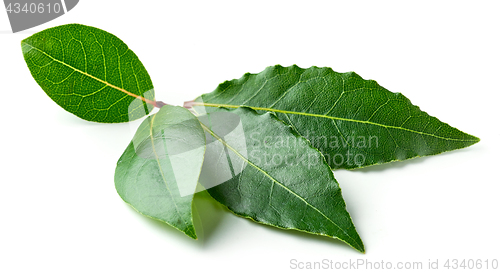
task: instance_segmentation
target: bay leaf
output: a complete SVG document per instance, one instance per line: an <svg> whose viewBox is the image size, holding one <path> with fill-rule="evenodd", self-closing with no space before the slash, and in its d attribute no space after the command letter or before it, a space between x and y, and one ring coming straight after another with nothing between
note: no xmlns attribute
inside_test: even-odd
<svg viewBox="0 0 500 273"><path fill-rule="evenodd" d="M447 151L463 148L478 142L478 138L456 129L421 110L400 93L392 93L372 80L365 80L355 73L338 73L329 68L314 67L303 69L296 66L284 67L277 65L266 69L258 74L246 74L241 78L222 83L212 92L201 96L191 103L197 111L201 113L214 111L215 107L235 108L242 106L248 106L260 112L273 111L281 120L290 125L322 152L332 169L344 168L353 169L378 164L437 154Z"/></svg>
<svg viewBox="0 0 500 273"><path fill-rule="evenodd" d="M197 238L193 223L192 202L201 170L205 149L205 134L197 118L188 110L182 107L166 105L161 108L158 113L148 117L143 121L130 143L118 161L115 172L115 187L122 199L140 213L151 218L164 222L183 232L190 237Z"/></svg>
<svg viewBox="0 0 500 273"><path fill-rule="evenodd" d="M112 34L97 28L78 24L68 24L47 29L37 33L25 39L21 43L24 58L33 77L40 86L52 100L66 110L85 120L109 123L125 122L143 117L148 114L157 105L151 79L145 68L136 55L125 43Z"/></svg>
<svg viewBox="0 0 500 273"><path fill-rule="evenodd" d="M322 154L310 144L308 140L299 135L289 126L280 121L273 113L268 112L261 115L248 107L233 109L220 108L206 116L200 115L199 118L207 135L207 142L219 142L223 148L209 151L208 146L205 160L200 178L200 184L207 177L212 179L227 166L232 176L227 177L227 181L218 181L217 185L209 187L207 190L212 197L237 215L264 224L284 229L291 229L339 239L359 251L364 253L364 246L353 224L341 194L341 190ZM225 122L217 119L220 112L234 113L240 118L242 130L235 129L231 134L222 126ZM219 154L209 155L211 151ZM215 165L213 159L218 159Z"/></svg>

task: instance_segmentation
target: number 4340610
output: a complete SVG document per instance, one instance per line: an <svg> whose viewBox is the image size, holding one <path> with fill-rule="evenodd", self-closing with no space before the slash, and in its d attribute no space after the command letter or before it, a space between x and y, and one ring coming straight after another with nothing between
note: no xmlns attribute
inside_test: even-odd
<svg viewBox="0 0 500 273"><path fill-rule="evenodd" d="M473 260L475 259L461 259L463 260L455 259L447 259L444 265L444 268L451 269L498 269L499 265L499 263L497 259L490 260L486 259L485 260L479 259Z"/></svg>
<svg viewBox="0 0 500 273"><path fill-rule="evenodd" d="M6 9L8 13L58 13L62 12L62 8L60 3L50 3L46 4L42 3L26 3L23 5L19 3L9 3Z"/></svg>

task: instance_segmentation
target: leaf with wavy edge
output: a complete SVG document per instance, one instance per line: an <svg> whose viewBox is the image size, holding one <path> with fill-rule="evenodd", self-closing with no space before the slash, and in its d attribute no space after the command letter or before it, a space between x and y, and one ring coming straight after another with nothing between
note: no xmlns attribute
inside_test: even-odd
<svg viewBox="0 0 500 273"><path fill-rule="evenodd" d="M159 112L152 116L147 117L138 129L133 139L118 161L115 172L115 187L122 199L143 215L165 222L195 239L197 238L193 223L192 208L192 200L201 170L205 149L205 134L197 118L188 110L181 107L167 105L161 108Z"/></svg>
<svg viewBox="0 0 500 273"><path fill-rule="evenodd" d="M422 111L400 93L392 93L371 80L365 80L353 72L345 73L338 73L329 68L312 67L308 69L303 69L296 66L284 67L277 65L256 74L247 73L242 78L222 83L211 93L205 94L195 100L192 104L198 112L210 112L217 107L236 108L242 105L250 107L258 111L267 111L274 112L282 120L293 127L323 153L332 169L342 168L351 169L422 156L432 155L469 146L480 140L444 123Z"/></svg>
<svg viewBox="0 0 500 273"><path fill-rule="evenodd" d="M68 24L47 29L37 33L25 39L21 43L24 58L33 77L51 99L66 110L85 120L110 123L123 122L140 118L149 113L157 104L155 100L153 86L148 73L136 55L117 37L100 29L88 26L76 24ZM137 99L143 103L131 103Z"/></svg>
<svg viewBox="0 0 500 273"><path fill-rule="evenodd" d="M260 223L286 229L293 229L309 233L336 238L348 244L360 252L364 252L364 246L353 224L342 197L340 188L324 158L318 150L312 147L308 141L299 135L289 126L282 122L272 113L267 113L260 115L250 108L241 108L229 110L220 107L217 111L226 111L236 114L240 117L243 129L241 134L223 138L214 132L209 122L211 113L208 119L201 118L202 126L208 134L207 143L211 141L210 136L224 145L227 155L221 154L219 158L228 158L232 163L232 169L238 169L237 165L245 165L244 169L236 174L226 182L208 189L210 195L237 215L248 218ZM207 165L203 164L202 175L206 170ZM283 145L286 140L294 145ZM245 145L240 145L239 141L245 141ZM279 163L276 157L281 157ZM219 169L209 171L217 172Z"/></svg>

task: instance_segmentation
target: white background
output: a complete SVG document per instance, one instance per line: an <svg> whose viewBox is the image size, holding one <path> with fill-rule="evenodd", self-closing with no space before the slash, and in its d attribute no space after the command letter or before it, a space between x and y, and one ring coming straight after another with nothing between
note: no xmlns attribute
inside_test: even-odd
<svg viewBox="0 0 500 273"><path fill-rule="evenodd" d="M12 35L5 11L0 11L1 162L0 167L0 272L180 272L205 272L285 272L290 270L290 261L311 262L327 259L342 262L363 259L373 262L423 262L424 270L430 261L438 260L441 269L447 259L500 259L500 242L498 157L499 149L500 7L495 1L366 1L299 1L107 1L83 0L66 15L38 27ZM50 100L32 78L22 56L20 41L35 32L65 23L79 23L97 27L117 35L139 56L152 78L158 99L176 105L213 90L220 82L240 77L246 72L258 73L270 65L328 66L339 72L355 71L366 79L374 79L389 90L402 93L423 110L449 124L481 138L481 142L468 148L439 155L353 171L335 171L349 211L366 248L366 254L361 254L337 240L264 226L232 215L207 198L197 198L195 204L201 219L197 224L201 239L195 241L166 225L140 215L122 201L114 189L113 175L116 162L133 136L129 124L97 124L84 121L63 110Z"/></svg>

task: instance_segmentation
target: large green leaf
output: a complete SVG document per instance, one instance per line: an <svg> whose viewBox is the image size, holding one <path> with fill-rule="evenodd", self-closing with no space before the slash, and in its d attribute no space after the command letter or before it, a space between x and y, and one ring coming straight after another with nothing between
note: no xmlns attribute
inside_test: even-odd
<svg viewBox="0 0 500 273"><path fill-rule="evenodd" d="M208 189L209 194L237 215L252 219L257 222L285 229L293 229L340 239L359 251L364 252L364 246L353 224L342 197L340 188L324 158L319 151L311 146L308 140L300 136L289 126L283 123L272 113L258 114L250 108L241 108L229 110L220 108L218 113L210 113L207 118L199 117L204 129L210 134L206 141L221 144L222 149L208 149L212 144L207 144L207 153L199 183L203 184L207 177L217 177L227 164L232 174L227 181ZM216 115L221 111L236 114L241 120L242 131L236 129L231 133L224 132L227 128L218 125L228 124L225 120L217 120ZM218 155L208 155L218 151ZM214 158L218 159L214 165Z"/></svg>
<svg viewBox="0 0 500 273"><path fill-rule="evenodd" d="M218 107L235 108L241 105L247 106L259 111L272 111L282 120L293 127L303 136L310 140L313 146L322 151L332 169L341 168L350 169L421 156L432 155L469 146L479 141L476 137L462 132L444 123L422 111L400 93L392 93L371 80L365 80L354 73L338 73L329 68L312 67L308 69L303 69L296 66L285 67L273 66L258 74L245 74L242 78L222 83L211 93L203 95L196 100L194 104L198 112L213 111L210 107Z"/></svg>
<svg viewBox="0 0 500 273"><path fill-rule="evenodd" d="M76 24L70 24L47 29L37 33L23 40L21 44L24 57L33 77L51 99L66 110L85 120L110 123L124 122L142 117L150 112L156 104L152 82L146 70L135 54L119 38L105 31L92 27Z"/></svg>
<svg viewBox="0 0 500 273"><path fill-rule="evenodd" d="M193 238L197 238L193 224L192 215L192 202L203 161L205 149L205 134L197 118L185 108L167 105L161 108L159 112L152 116L147 117L138 129L133 139L119 160L115 172L115 186L122 199L142 214L167 223Z"/></svg>

